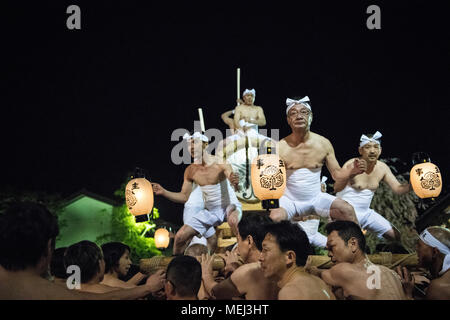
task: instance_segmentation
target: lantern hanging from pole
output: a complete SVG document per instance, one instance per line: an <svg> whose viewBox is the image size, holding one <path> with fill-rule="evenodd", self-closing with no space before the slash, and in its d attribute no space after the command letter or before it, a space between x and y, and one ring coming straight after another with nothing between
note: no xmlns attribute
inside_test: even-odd
<svg viewBox="0 0 450 320"><path fill-rule="evenodd" d="M414 191L418 197L422 199L427 198L432 198L437 197L441 193L442 187L442 177L439 169L435 164L431 163L429 157L424 157L421 163L414 165L410 172L410 182Z"/></svg>
<svg viewBox="0 0 450 320"><path fill-rule="evenodd" d="M136 177L129 181L126 187L125 193L127 206L130 212L135 216L147 215L152 212L154 201L153 191L151 183L144 177Z"/></svg>
<svg viewBox="0 0 450 320"><path fill-rule="evenodd" d="M167 229L163 228L159 228L156 232L155 231L154 238L156 248L161 249L166 249L169 245L170 241L170 237L169 232Z"/></svg>
<svg viewBox="0 0 450 320"><path fill-rule="evenodd" d="M262 207L267 210L279 207L279 199L284 193L286 185L286 170L284 162L279 157L277 154L271 154L271 148L267 147L267 154L262 154L255 158L252 163L251 174L252 185L255 196L262 201Z"/></svg>

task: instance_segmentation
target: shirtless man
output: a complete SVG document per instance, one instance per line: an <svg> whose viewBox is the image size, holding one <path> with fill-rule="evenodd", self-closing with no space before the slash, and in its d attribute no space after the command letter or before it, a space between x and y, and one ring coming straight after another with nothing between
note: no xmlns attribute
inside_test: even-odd
<svg viewBox="0 0 450 320"><path fill-rule="evenodd" d="M261 269L261 265L258 261L262 247L262 241L265 234L265 227L272 222L269 217L261 213L244 214L238 226L238 245L237 249L244 264L232 272L231 276L219 283L216 283L213 277L212 266L213 257L202 256L202 277L205 288L210 295L220 300L232 300L230 299L244 296L246 300L272 300L276 299L278 290L276 282L265 278Z"/></svg>
<svg viewBox="0 0 450 320"><path fill-rule="evenodd" d="M81 275L80 291L96 293L102 293L122 289L118 287L114 287L100 283L103 281L105 272L105 262L102 251L96 244L90 241L82 241L69 246L66 250L64 256L64 263L66 267L73 265L79 266Z"/></svg>
<svg viewBox="0 0 450 320"><path fill-rule="evenodd" d="M324 281L335 289L335 295L341 298L364 300L404 300L406 297L403 291L401 280L397 273L384 266L371 263L368 259L365 253L365 238L360 228L356 223L349 221L336 221L330 223L325 227L328 235L327 247L329 256L332 262L336 263L333 267L328 270L321 270L315 267L308 268L306 269L312 273L320 276Z"/></svg>
<svg viewBox="0 0 450 320"><path fill-rule="evenodd" d="M298 100L286 99L286 105L287 121L292 131L290 135L282 139L278 144L277 151L285 163L287 171L287 178L285 194L280 198L280 208L272 209L270 217L273 221L290 220L295 216L301 216L314 214L334 220L348 220L357 222L353 207L346 202L329 194L321 192L321 181L320 177L322 165L326 165L334 180L341 180L365 171L365 161L355 160L352 167L341 168L336 159L333 147L328 139L310 131L310 125L312 121L312 112L308 96Z"/></svg>
<svg viewBox="0 0 450 320"><path fill-rule="evenodd" d="M196 259L190 256L178 256L171 260L171 261L167 267L166 275L165 294L168 300L198 300L198 296L201 284L201 272L202 272L200 264Z"/></svg>
<svg viewBox="0 0 450 320"><path fill-rule="evenodd" d="M55 300L70 299L74 300L85 299L107 300L112 299L137 299L159 291L164 285L164 275L162 271L156 273L148 278L146 284L133 289L114 290L103 294L99 294L70 290L65 286L49 281L41 276L48 270L54 248L55 239L59 232L56 218L44 206L34 203L27 202L13 204L0 214L0 270L0 300L22 299Z"/></svg>
<svg viewBox="0 0 450 320"><path fill-rule="evenodd" d="M189 138L190 153L195 161L187 167L185 171L183 184L180 192L170 192L157 183L153 183L153 189L156 195L161 195L172 201L179 203L184 203L188 200L194 182L198 185L202 192L204 200L205 209L201 210L194 215L189 216L175 236L174 248L173 254L183 254L187 246L194 236L198 235L206 237L208 242L208 248L210 252L215 252L216 238L215 233L211 235L207 233L211 228L220 225L226 217L235 212L234 216L240 217L242 211L241 206L231 186L232 185L236 188L239 180L238 176L234 174L230 165L222 162L220 158L214 156L207 153L206 149L208 142L208 138L197 132Z"/></svg>
<svg viewBox="0 0 450 320"><path fill-rule="evenodd" d="M380 181L387 183L396 194L405 194L411 190L409 183L401 184L392 173L389 167L384 163L378 160L381 153L381 147L380 143L381 133L377 131L374 135L362 135L360 139L359 151L360 157L351 159L346 162L343 167L347 168L351 167L356 159L362 159L367 162L367 167L364 173L357 175L352 175L345 179L337 180L334 185L334 189L337 197L348 202L354 207L357 218L362 228L376 233L380 238L383 237L389 240L400 241L400 234L385 218L373 210L369 208L374 194L379 185Z"/></svg>
<svg viewBox="0 0 450 320"><path fill-rule="evenodd" d="M330 288L318 277L305 272L303 267L307 261L308 255L313 254L312 249L306 234L299 226L288 221L280 221L282 222L272 224L266 227L266 234L262 246L262 252L259 259L264 276L268 279L277 282L279 289L278 300L335 300L335 297Z"/></svg>
<svg viewBox="0 0 450 320"><path fill-rule="evenodd" d="M240 123L240 120L244 120L245 122L259 126L266 126L266 119L262 107L254 105L255 95L256 93L254 89L246 89L243 94L243 103L236 106L234 116L234 124L236 129L242 129L242 123Z"/></svg>
<svg viewBox="0 0 450 320"><path fill-rule="evenodd" d="M231 134L234 134L235 132L234 116L235 110L233 110L235 109L224 112L221 116L222 121L228 126L230 131L231 131ZM238 103L239 105L239 102Z"/></svg>
<svg viewBox="0 0 450 320"><path fill-rule="evenodd" d="M431 282L427 289L425 299L430 300L450 300L450 230L437 226L432 226L425 229L420 235L416 246L416 250L418 255L419 261L418 265L430 271L432 278ZM408 270L404 267L402 268L398 267L397 272L401 277L406 293L411 300L413 296L414 280Z"/></svg>

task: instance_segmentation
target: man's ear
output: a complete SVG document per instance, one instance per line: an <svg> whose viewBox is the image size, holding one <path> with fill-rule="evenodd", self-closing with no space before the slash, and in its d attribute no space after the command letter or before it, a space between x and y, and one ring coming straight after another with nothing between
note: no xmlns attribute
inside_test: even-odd
<svg viewBox="0 0 450 320"><path fill-rule="evenodd" d="M289 267L296 263L296 255L294 251L293 250L289 250L285 252L285 258L287 267Z"/></svg>
<svg viewBox="0 0 450 320"><path fill-rule="evenodd" d="M362 155L362 147L359 147L358 150L359 154Z"/></svg>
<svg viewBox="0 0 450 320"><path fill-rule="evenodd" d="M252 236L250 235L248 235L246 239L247 242L250 248L254 243L254 240Z"/></svg>
<svg viewBox="0 0 450 320"><path fill-rule="evenodd" d="M166 281L165 284L165 288L164 286L165 290L166 296L169 295L173 296L177 293L175 293L175 289L173 285L170 281Z"/></svg>
<svg viewBox="0 0 450 320"><path fill-rule="evenodd" d="M353 237L349 239L347 244L350 249L351 249L352 253L355 253L357 251L358 247L358 242L356 238L354 237Z"/></svg>

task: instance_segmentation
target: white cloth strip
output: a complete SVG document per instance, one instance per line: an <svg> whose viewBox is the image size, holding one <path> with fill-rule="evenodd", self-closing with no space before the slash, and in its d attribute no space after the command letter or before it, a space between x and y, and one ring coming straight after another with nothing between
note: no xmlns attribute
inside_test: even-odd
<svg viewBox="0 0 450 320"><path fill-rule="evenodd" d="M443 264L442 269L439 273L439 275L441 275L447 271L450 267L450 248L449 248L437 239L426 229L420 234L419 238L427 245L434 248L438 249L441 253L445 255L444 261Z"/></svg>

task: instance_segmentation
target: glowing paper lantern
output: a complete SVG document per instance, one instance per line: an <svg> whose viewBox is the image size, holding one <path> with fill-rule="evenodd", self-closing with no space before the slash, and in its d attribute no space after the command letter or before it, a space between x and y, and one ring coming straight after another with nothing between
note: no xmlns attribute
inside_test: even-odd
<svg viewBox="0 0 450 320"><path fill-rule="evenodd" d="M442 187L442 179L440 171L438 167L430 162L424 162L415 165L410 172L410 182L414 191L419 198L428 198L437 197L441 193Z"/></svg>
<svg viewBox="0 0 450 320"><path fill-rule="evenodd" d="M147 179L143 178L136 178L129 181L126 187L125 195L126 197L126 203L129 210L134 216L149 214L152 210L154 202L153 190L151 183Z"/></svg>
<svg viewBox="0 0 450 320"><path fill-rule="evenodd" d="M154 235L155 244L156 248L161 249L159 248L164 249L168 247L170 240L169 231L163 228L157 229Z"/></svg>
<svg viewBox="0 0 450 320"><path fill-rule="evenodd" d="M252 181L252 185L254 193L258 199L262 200L262 206L266 209L279 207L278 199L283 195L286 185L286 170L284 162L279 157L277 154L270 154L270 148L268 148L268 154L263 154L256 157L252 163L251 173Z"/></svg>

